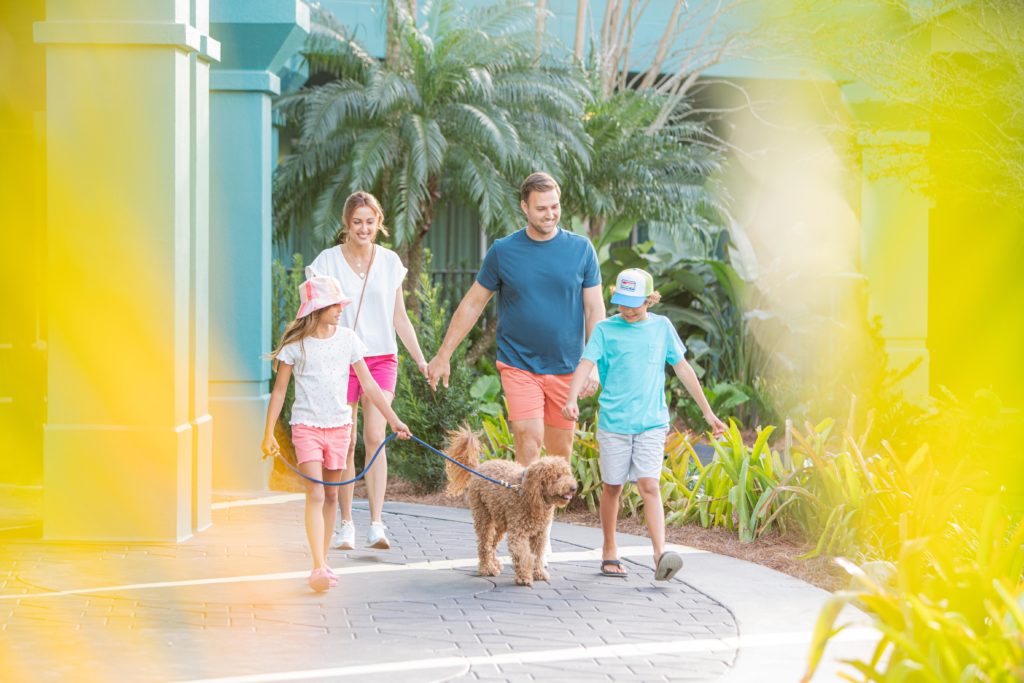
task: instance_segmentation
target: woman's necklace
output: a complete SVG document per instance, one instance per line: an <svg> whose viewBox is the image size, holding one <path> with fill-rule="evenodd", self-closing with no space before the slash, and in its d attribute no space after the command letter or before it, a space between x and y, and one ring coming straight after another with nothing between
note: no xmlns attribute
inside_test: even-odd
<svg viewBox="0 0 1024 683"><path fill-rule="evenodd" d="M360 278L365 278L366 274L366 271L363 266L363 261L362 257L357 256L348 251L347 253L343 246L343 252L351 266L354 261L353 269ZM371 255L372 253L372 245L371 247Z"/></svg>

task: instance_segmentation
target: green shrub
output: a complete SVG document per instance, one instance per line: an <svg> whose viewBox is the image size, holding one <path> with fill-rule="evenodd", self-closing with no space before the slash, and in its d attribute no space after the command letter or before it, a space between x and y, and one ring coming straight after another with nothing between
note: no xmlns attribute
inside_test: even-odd
<svg viewBox="0 0 1024 683"><path fill-rule="evenodd" d="M272 338L270 344L271 350L276 347L288 324L294 319L300 304L298 289L304 278L303 256L297 252L293 256L291 266L286 268L280 261L275 259L272 264L272 284L273 288L272 311ZM294 396L294 383L290 381L279 419L281 425L290 436L290 419ZM276 372L272 372L270 387L272 388L276 377Z"/></svg>
<svg viewBox="0 0 1024 683"><path fill-rule="evenodd" d="M465 362L465 343L453 354L448 389L439 384L435 393L413 362L404 354L400 356L397 388L393 407L401 419L407 424L414 435L438 449L443 449L447 432L470 420L476 409L471 393L474 375ZM415 294L420 302L420 313L409 312L412 323L417 332L421 348L428 359L434 355L442 342L449 320L448 312L440 293L440 286L431 286L429 274L430 257L428 252ZM395 440L389 448L389 465L392 471L425 491L437 491L445 484L444 459L414 442Z"/></svg>

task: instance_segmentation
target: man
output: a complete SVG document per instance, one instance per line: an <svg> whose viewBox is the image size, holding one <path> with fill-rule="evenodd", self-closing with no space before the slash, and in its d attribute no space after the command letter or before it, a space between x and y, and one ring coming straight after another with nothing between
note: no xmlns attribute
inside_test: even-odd
<svg viewBox="0 0 1024 683"><path fill-rule="evenodd" d="M580 359L585 343L597 323L606 317L596 252L587 238L560 229L560 187L550 175L536 172L525 179L520 189L521 207L528 223L525 228L496 241L488 251L476 279L455 312L439 350L428 365L427 377L434 390L439 380L447 387L452 354L475 324L491 297L498 292L497 363L509 409L509 421L515 442L516 460L526 467L539 457L542 444L550 455L571 456L575 422L561 414L573 372ZM598 383L596 370L588 379L580 395L585 396L595 393Z"/></svg>

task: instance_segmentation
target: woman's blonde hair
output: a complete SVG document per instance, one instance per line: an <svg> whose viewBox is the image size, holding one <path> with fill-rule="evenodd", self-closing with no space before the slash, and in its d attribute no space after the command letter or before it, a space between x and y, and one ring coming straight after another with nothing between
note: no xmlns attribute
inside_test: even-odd
<svg viewBox="0 0 1024 683"><path fill-rule="evenodd" d="M347 238L348 226L355 211L362 207L368 207L376 214L378 222L378 231L383 233L387 237L389 232L384 223L384 215L381 205L375 196L368 192L360 190L353 193L347 198L343 208L341 225L334 242L339 245L344 243Z"/></svg>
<svg viewBox="0 0 1024 683"><path fill-rule="evenodd" d="M305 316L292 321L287 325L276 348L264 357L272 362L272 368L276 372L279 366L278 355L285 346L291 343L298 342L300 347L301 357L301 363L305 362L304 340L313 334L317 327L321 315L328 307L316 310Z"/></svg>

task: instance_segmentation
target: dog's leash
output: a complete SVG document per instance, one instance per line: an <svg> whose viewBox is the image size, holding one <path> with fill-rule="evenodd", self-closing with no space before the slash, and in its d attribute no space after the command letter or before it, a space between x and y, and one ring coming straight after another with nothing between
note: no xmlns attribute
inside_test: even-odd
<svg viewBox="0 0 1024 683"><path fill-rule="evenodd" d="M396 433L392 432L384 440L376 450L370 461L357 476L347 481L333 482L323 481L307 475L294 466L278 452L274 453L288 468L301 477L311 482L327 486L340 486L352 484L362 479L374 463L386 444L396 438ZM488 481L509 489L519 489L522 484L514 484L501 480L492 478L467 466L412 434L411 439L436 454L465 470ZM264 454L264 458L269 457Z"/></svg>

